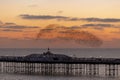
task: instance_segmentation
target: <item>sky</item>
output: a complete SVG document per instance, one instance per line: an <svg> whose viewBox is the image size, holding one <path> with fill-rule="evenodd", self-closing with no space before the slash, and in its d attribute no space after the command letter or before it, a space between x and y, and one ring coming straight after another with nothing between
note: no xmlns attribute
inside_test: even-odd
<svg viewBox="0 0 120 80"><path fill-rule="evenodd" d="M48 47L55 48L120 48L120 9L119 11L120 5L120 0L0 0L0 48L44 48Z"/></svg>

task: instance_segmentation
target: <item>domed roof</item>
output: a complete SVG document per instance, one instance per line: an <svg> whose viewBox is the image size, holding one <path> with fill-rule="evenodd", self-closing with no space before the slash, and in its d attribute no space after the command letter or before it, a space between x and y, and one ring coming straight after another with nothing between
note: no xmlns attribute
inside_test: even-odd
<svg viewBox="0 0 120 80"><path fill-rule="evenodd" d="M48 51L43 53L44 54L32 54L25 56L25 60L26 59L30 61L63 61L71 59L72 58L68 56L63 54L53 54L48 47Z"/></svg>

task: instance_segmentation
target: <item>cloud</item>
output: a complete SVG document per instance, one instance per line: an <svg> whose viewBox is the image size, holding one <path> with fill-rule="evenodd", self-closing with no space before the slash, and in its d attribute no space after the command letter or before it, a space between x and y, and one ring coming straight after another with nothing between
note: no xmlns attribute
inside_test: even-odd
<svg viewBox="0 0 120 80"><path fill-rule="evenodd" d="M8 32L23 32L23 30L19 30L9 29L4 29L1 31Z"/></svg>
<svg viewBox="0 0 120 80"><path fill-rule="evenodd" d="M112 18L81 18L81 20L89 22L120 22L120 19Z"/></svg>
<svg viewBox="0 0 120 80"><path fill-rule="evenodd" d="M92 28L96 29L101 30L105 28L120 28L116 26L111 24L85 24L80 26L82 26L82 28Z"/></svg>
<svg viewBox="0 0 120 80"><path fill-rule="evenodd" d="M41 28L37 26L30 26L18 25L14 23L2 23L1 25L0 23L0 28L7 29L29 29L32 28L30 29L35 28Z"/></svg>
<svg viewBox="0 0 120 80"><path fill-rule="evenodd" d="M96 26L107 27L111 27L115 25L107 24L83 24L85 25L81 25L85 27L94 26L92 27Z"/></svg>
<svg viewBox="0 0 120 80"><path fill-rule="evenodd" d="M23 29L32 28L30 29L35 28L40 28L36 26L30 26L32 27L28 26L14 25L16 26L6 26L2 27L5 28L18 29Z"/></svg>
<svg viewBox="0 0 120 80"><path fill-rule="evenodd" d="M13 23L8 22L3 25L15 25L17 24Z"/></svg>
<svg viewBox="0 0 120 80"><path fill-rule="evenodd" d="M82 21L81 18L68 18L70 19L66 19L69 21Z"/></svg>
<svg viewBox="0 0 120 80"><path fill-rule="evenodd" d="M32 31L30 29L39 29L40 27L37 26L24 26L24 25L18 25L14 23L8 22L7 23L2 23L2 24L0 24L0 31L4 31L4 32L23 32L23 31L26 31L27 29L29 29L29 31ZM26 29L26 30L25 30ZM28 32L28 31L27 31Z"/></svg>
<svg viewBox="0 0 120 80"><path fill-rule="evenodd" d="M46 15L32 15L26 14L22 14L18 16L21 17L23 19L34 20L32 19L37 20L49 20L53 19L67 21L81 21L94 22L120 22L120 19L114 18L80 18L74 17L60 16ZM62 12L61 10L60 13Z"/></svg>
<svg viewBox="0 0 120 80"><path fill-rule="evenodd" d="M59 41L59 40L66 41L67 42L72 41L78 44L86 46L97 47L101 45L102 44L102 40L100 39L96 36L86 31L83 31L79 29L79 31L77 28L62 26L54 24L50 24L52 25L49 25L43 29L40 29L40 30L37 36L37 40L43 40L41 39L47 40L51 40L49 41L55 40L52 42Z"/></svg>
<svg viewBox="0 0 120 80"><path fill-rule="evenodd" d="M31 15L27 14L23 14L18 16L22 18L22 19L35 20L50 20L55 19L61 21L61 20L66 21L81 21L81 18L75 18L63 16L59 16L47 15Z"/></svg>
<svg viewBox="0 0 120 80"><path fill-rule="evenodd" d="M57 16L45 15L33 15L23 14L19 16L24 19L41 19L45 20L54 19L68 19L70 17L61 16Z"/></svg>

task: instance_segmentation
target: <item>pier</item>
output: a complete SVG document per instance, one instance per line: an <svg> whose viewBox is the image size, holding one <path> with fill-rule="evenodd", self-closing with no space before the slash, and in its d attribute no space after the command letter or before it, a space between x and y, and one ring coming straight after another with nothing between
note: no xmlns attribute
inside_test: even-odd
<svg viewBox="0 0 120 80"><path fill-rule="evenodd" d="M48 51L41 54L32 54L24 56L0 56L0 73L5 73L22 74L29 74L46 75L57 75L74 76L100 76L101 74L105 76L119 77L120 75L119 68L120 70L120 59L118 58L93 58L95 57L87 58L81 58L73 57L62 54L55 54L51 53L49 49L48 50Z"/></svg>

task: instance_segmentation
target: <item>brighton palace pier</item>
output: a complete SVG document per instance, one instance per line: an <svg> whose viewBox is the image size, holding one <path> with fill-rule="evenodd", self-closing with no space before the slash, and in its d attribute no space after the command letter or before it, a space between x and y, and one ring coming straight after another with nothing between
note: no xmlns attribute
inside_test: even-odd
<svg viewBox="0 0 120 80"><path fill-rule="evenodd" d="M102 73L105 76L111 76L116 77L120 76L119 71L120 59L118 58L80 58L72 57L62 54L55 54L51 53L49 49L47 50L49 51L42 53L44 54L32 54L25 56L1 56L0 59L0 72L2 73L19 74L29 74L46 75L62 75L79 76L87 76L85 75L92 76L100 76Z"/></svg>

